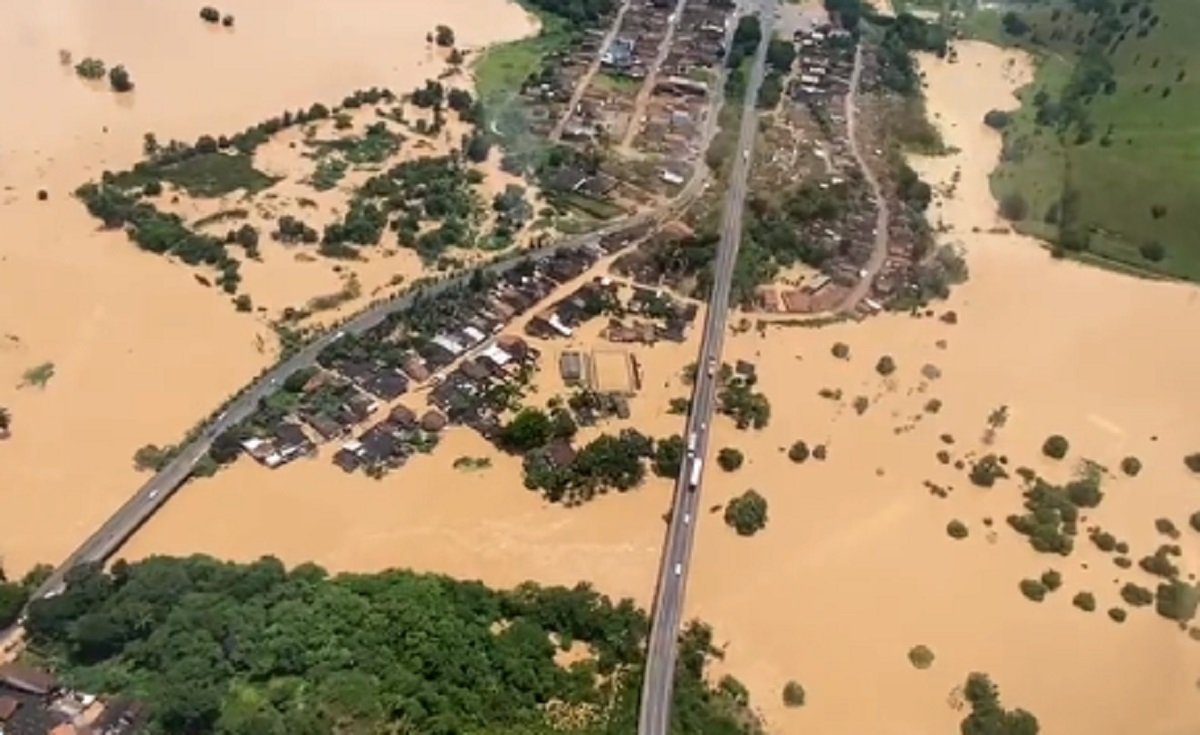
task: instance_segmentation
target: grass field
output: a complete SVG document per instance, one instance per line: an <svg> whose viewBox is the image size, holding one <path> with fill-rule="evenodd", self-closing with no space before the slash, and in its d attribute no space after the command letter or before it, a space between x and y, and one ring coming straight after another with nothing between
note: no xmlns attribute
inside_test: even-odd
<svg viewBox="0 0 1200 735"><path fill-rule="evenodd" d="M247 194L254 194L275 184L278 180L256 169L250 156L243 154L230 154L218 152L198 154L178 163L166 165L154 165L142 170L137 169L120 174L113 182L124 189L141 186L152 180L159 179L174 184L196 197L217 197L243 188Z"/></svg>
<svg viewBox="0 0 1200 735"><path fill-rule="evenodd" d="M1042 59L1035 81L1022 95L1025 105L1006 131L1006 160L992 181L998 197L1019 191L1029 204L1029 215L1020 227L1043 236L1057 228L1044 220L1047 212L1067 186L1078 195L1077 221L1091 232L1090 255L1200 282L1200 167L1200 9L1193 0L1153 0L1129 5L1126 13L1114 13L1114 42L1095 49L1092 62L1109 63L1116 88L1080 96L1079 101L1093 134L1080 137L1078 124L1063 130L1036 123L1033 101L1040 90L1053 99L1072 82L1081 83L1081 59L1090 43L1094 17L1078 13L1067 3L1043 5L1020 13L1030 30L1017 39L1003 30L998 13L975 13L968 26L974 36L1031 49Z"/></svg>

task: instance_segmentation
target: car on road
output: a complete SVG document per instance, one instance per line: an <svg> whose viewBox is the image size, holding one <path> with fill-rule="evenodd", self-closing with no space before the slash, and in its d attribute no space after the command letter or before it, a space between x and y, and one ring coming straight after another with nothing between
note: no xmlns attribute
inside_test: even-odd
<svg viewBox="0 0 1200 735"><path fill-rule="evenodd" d="M674 575L677 577L681 576L682 570L682 564L677 562L674 566Z"/></svg>
<svg viewBox="0 0 1200 735"><path fill-rule="evenodd" d="M150 499L156 499L159 494L159 490L155 489L156 490L151 490L148 495L149 500Z"/></svg>
<svg viewBox="0 0 1200 735"><path fill-rule="evenodd" d="M715 356L710 357L707 368L707 374L710 378L714 376L717 366L717 360Z"/></svg>
<svg viewBox="0 0 1200 735"><path fill-rule="evenodd" d="M684 524L686 525L690 525L690 520L691 518L690 513L685 513L684 518Z"/></svg>

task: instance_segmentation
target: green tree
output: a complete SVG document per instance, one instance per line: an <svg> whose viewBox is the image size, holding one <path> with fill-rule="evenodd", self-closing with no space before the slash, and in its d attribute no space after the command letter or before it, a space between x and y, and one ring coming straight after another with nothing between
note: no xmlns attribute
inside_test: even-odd
<svg viewBox="0 0 1200 735"><path fill-rule="evenodd" d="M515 415L500 431L497 437L498 444L509 452L523 453L544 445L548 442L552 434L553 428L549 417L545 412L535 408L524 408Z"/></svg>
<svg viewBox="0 0 1200 735"><path fill-rule="evenodd" d="M802 685L798 681L790 680L785 685L783 689L782 695L785 706L790 707L800 707L804 705L806 701L806 693Z"/></svg>
<svg viewBox="0 0 1200 735"><path fill-rule="evenodd" d="M143 471L152 470L158 472L175 456L176 448L171 446L161 447L154 444L147 444L136 451L134 455L134 464L137 469Z"/></svg>
<svg viewBox="0 0 1200 735"><path fill-rule="evenodd" d="M116 65L109 71L108 75L111 88L118 93L123 93L131 91L135 86L127 70L121 65Z"/></svg>
<svg viewBox="0 0 1200 735"><path fill-rule="evenodd" d="M724 470L728 472L732 472L740 468L744 461L744 454L736 448L726 447L719 450L716 460L718 465Z"/></svg>
<svg viewBox="0 0 1200 735"><path fill-rule="evenodd" d="M436 26L434 37L436 44L441 47L448 48L455 46L455 35L453 29L448 26L440 24Z"/></svg>
<svg viewBox="0 0 1200 735"><path fill-rule="evenodd" d="M769 41L767 52L767 64L780 74L788 74L797 55L794 43L783 39L776 38Z"/></svg>
<svg viewBox="0 0 1200 735"><path fill-rule="evenodd" d="M1085 591L1081 591L1074 596L1071 603L1076 607L1086 612L1093 612L1096 608L1095 598L1093 594Z"/></svg>
<svg viewBox="0 0 1200 735"><path fill-rule="evenodd" d="M10 432L12 424L12 417L11 412L6 408L0 405L0 438L4 438L8 436Z"/></svg>
<svg viewBox="0 0 1200 735"><path fill-rule="evenodd" d="M882 376L887 377L896 371L896 364L893 358L889 355L884 355L878 360L875 368L877 373Z"/></svg>
<svg viewBox="0 0 1200 735"><path fill-rule="evenodd" d="M1069 447L1069 443L1067 439L1060 435L1052 435L1043 442L1042 451L1045 456L1055 459L1062 459L1067 454Z"/></svg>
<svg viewBox="0 0 1200 735"><path fill-rule="evenodd" d="M753 490L749 490L727 503L724 513L724 519L727 525L735 529L739 535L749 536L766 527L768 504L765 498Z"/></svg>
<svg viewBox="0 0 1200 735"><path fill-rule="evenodd" d="M947 534L952 538L959 540L967 538L969 534L969 530L965 524L955 518L949 522L946 527Z"/></svg>
<svg viewBox="0 0 1200 735"><path fill-rule="evenodd" d="M203 6L199 13L200 18L205 21L211 23L217 23L220 19L220 13L216 8L209 6Z"/></svg>
<svg viewBox="0 0 1200 735"><path fill-rule="evenodd" d="M802 463L807 460L810 454L810 450L805 442L800 439L793 443L789 449L788 454L789 459L796 463Z"/></svg>
<svg viewBox="0 0 1200 735"><path fill-rule="evenodd" d="M960 724L961 735L1037 735L1039 731L1038 721L1033 715L1021 709L1005 710L1001 703L998 689L984 673L970 673L964 688L964 697L970 707L970 711Z"/></svg>
<svg viewBox="0 0 1200 735"><path fill-rule="evenodd" d="M4 581L2 571L0 571L0 631L17 621L29 597L29 591L20 584Z"/></svg>
<svg viewBox="0 0 1200 735"><path fill-rule="evenodd" d="M655 473L661 477L675 477L679 474L685 454L686 448L682 437L678 435L673 435L657 442L653 464Z"/></svg>

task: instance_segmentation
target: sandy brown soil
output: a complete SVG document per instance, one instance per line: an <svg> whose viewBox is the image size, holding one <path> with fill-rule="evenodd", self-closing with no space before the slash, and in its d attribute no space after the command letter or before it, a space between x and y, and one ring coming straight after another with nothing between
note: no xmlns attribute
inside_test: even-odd
<svg viewBox="0 0 1200 735"><path fill-rule="evenodd" d="M209 27L196 16L198 7L134 0L114 6L51 0L6 5L0 16L0 97L12 103L0 120L0 356L0 403L14 414L13 436L0 444L0 500L5 527L0 549L6 568L15 575L37 561L58 561L143 480L131 468L132 451L146 442L169 443L271 360L275 340L263 323L234 311L223 293L197 285L191 270L136 250L121 233L101 233L70 192L105 169L124 169L139 158L143 133L153 131L163 140L236 130L286 109L339 98L351 90L379 85L406 91L424 80L442 61L425 43L424 34L440 22L454 27L460 44L470 49L530 32L531 21L514 3L459 0L425 3L414 0L299 0L282 9L268 3L230 0L220 8L237 16L234 30ZM59 50L126 65L137 86L133 93L117 97L103 84L87 84L59 62ZM307 292L297 268L266 276L247 266L246 283L285 282L279 301ZM17 388L25 369L53 361L56 373L44 390ZM337 289L337 278L321 272L311 276L315 294ZM35 199L39 188L49 193L45 203Z"/></svg>

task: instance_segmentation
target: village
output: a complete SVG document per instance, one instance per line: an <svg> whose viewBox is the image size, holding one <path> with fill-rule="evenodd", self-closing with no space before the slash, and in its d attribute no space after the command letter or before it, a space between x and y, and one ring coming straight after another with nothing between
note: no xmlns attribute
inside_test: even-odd
<svg viewBox="0 0 1200 735"><path fill-rule="evenodd" d="M627 238L599 238L590 245L558 251L514 267L491 280L482 276L467 286L432 296L359 336L344 335L319 355L319 365L294 372L245 422L215 440L211 456L223 465L243 453L272 470L317 453L322 444L336 445L330 461L346 472L362 471L375 478L403 466L416 453L433 451L447 425L463 425L493 442L508 415L520 406L524 388L543 363L543 346L572 335L579 326L607 314L608 321L601 333L609 348L559 351L556 362L564 386L587 396L574 402L579 425L589 425L606 415L629 418L628 399L642 387L638 360L621 345L685 341L698 314L698 303L677 299L666 291L624 284L604 274L605 261L628 246ZM521 334L512 333L519 321Z"/></svg>

